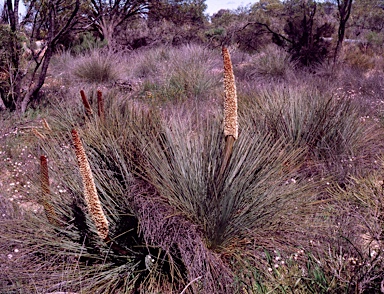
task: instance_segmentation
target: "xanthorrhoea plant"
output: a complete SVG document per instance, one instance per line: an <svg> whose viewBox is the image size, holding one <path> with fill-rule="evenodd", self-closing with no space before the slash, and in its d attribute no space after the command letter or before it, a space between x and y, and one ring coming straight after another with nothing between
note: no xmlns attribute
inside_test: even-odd
<svg viewBox="0 0 384 294"><path fill-rule="evenodd" d="M230 54L227 47L222 46L222 51L224 67L224 92L225 96L224 103L224 124L225 146L224 157L221 168L220 173L221 177L227 166L231 156L234 142L238 137L238 129L237 100L237 96L235 80Z"/></svg>
<svg viewBox="0 0 384 294"><path fill-rule="evenodd" d="M106 217L102 208L100 200L98 196L92 172L84 149L77 131L74 128L71 132L76 155L79 168L84 188L84 195L86 204L92 219L96 227L98 234L101 239L105 240L108 238L109 230L109 225Z"/></svg>

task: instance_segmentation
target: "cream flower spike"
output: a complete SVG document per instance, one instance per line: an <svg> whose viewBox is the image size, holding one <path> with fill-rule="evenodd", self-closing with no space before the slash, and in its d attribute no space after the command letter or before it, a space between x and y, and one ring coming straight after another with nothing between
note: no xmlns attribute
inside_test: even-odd
<svg viewBox="0 0 384 294"><path fill-rule="evenodd" d="M74 128L71 133L77 159L84 188L84 195L87 207L93 221L96 227L98 234L101 239L105 240L108 238L109 230L109 225L106 217L102 208L100 200L98 196L92 172L84 149L77 131Z"/></svg>
<svg viewBox="0 0 384 294"><path fill-rule="evenodd" d="M227 48L223 46L222 51L224 66L224 91L225 95L224 106L224 136L232 136L236 140L238 137L238 132L237 97L236 86L230 54Z"/></svg>

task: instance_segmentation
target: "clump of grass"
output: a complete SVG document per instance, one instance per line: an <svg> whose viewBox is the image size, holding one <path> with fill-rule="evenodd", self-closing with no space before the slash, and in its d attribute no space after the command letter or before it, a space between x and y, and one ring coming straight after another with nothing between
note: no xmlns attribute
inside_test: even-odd
<svg viewBox="0 0 384 294"><path fill-rule="evenodd" d="M181 231L173 219L173 224L166 224L168 213L160 218L167 228L174 226L173 237L166 244L159 243L165 239L139 232L139 216L143 216L143 224L147 215L141 215L144 209L132 200L141 197L151 202L157 193L146 183L135 179L133 163L140 158L131 159L140 154L140 148L136 144L130 130L136 128L149 135L160 126L153 114L148 114L145 109L134 103L108 105L103 125L87 123L83 129L74 121L65 120L57 124L51 121L52 131L46 134L47 138L41 143L52 165L52 174L68 192L55 197L52 202L61 226L49 223L43 215L36 215L36 220L41 227L50 226L50 230L46 235L33 238L32 233L35 227L28 231L28 222L17 231L6 236L13 239L18 233L28 239L26 246L41 242L47 245L40 250L32 246L36 251L34 255L42 254L46 249L46 260L42 261L47 268L55 257L58 265L50 270L65 278L65 282L56 288L51 286L52 291L65 290L77 291L81 287L82 291L97 292L108 292L118 289L124 293L129 293L134 290L141 292L151 291L178 292L188 283L175 239ZM63 146L67 146L68 132L63 132L66 123L67 129L76 125L78 129L75 142L76 150L80 149L79 136L84 140L82 156L79 161L83 164L85 152L89 162L88 175L91 168L94 179L93 194L98 196L92 198L82 190L82 181L77 171L76 157ZM55 280L42 275L41 280L35 282L36 289L42 289L47 282ZM29 265L15 273L18 279L23 279L27 272L31 269ZM64 270L64 264L60 264L60 260L77 264L77 269L70 267ZM103 218L94 218L100 209L95 209L95 201L98 207L103 206ZM83 110L74 108L69 112L80 112L76 114L66 114L67 117L78 117ZM184 230L189 230L191 226L185 225ZM27 289L25 282L21 282L22 287ZM148 207L149 203L144 202L144 207ZM93 182L86 178L83 182ZM64 259L66 255L70 261Z"/></svg>
<svg viewBox="0 0 384 294"><path fill-rule="evenodd" d="M202 99L208 97L211 92L219 85L219 76L212 70L217 66L221 67L216 56L212 54L212 52L197 45L188 45L177 49L173 48L160 48L154 49L132 56L132 64L135 64L131 70L131 75L143 79L143 88L142 93L145 100L149 100L146 94L150 92L152 101L163 103L168 101L173 102L177 101L182 102L189 99Z"/></svg>
<svg viewBox="0 0 384 294"><path fill-rule="evenodd" d="M163 135L157 140L145 141L147 159L149 167L143 167L148 177L165 201L193 222L201 227L207 242L208 247L219 251L223 248L227 248L253 234L268 235L272 236L275 228L275 224L281 216L295 209L290 205L298 205L303 194L299 184L291 186L285 184L293 175L283 171L286 163L292 164L292 171L300 160L301 150L285 150L281 141L275 143L270 135L256 131L247 127L239 134L239 138L234 146L231 160L220 184L216 184L216 179L219 173L224 149L224 137L222 133L217 131L222 123L221 116L216 113L209 113L210 118L194 120L193 117L181 118L177 114L173 114Z"/></svg>
<svg viewBox="0 0 384 294"><path fill-rule="evenodd" d="M91 55L86 55L76 60L76 65L73 70L74 75L84 81L91 83L105 83L114 81L118 79L120 74L118 62L116 60L117 57L107 56L98 51L94 51L89 54Z"/></svg>
<svg viewBox="0 0 384 294"><path fill-rule="evenodd" d="M348 48L345 48L345 53L344 60L346 64L350 66L354 69L364 72L372 69L375 68L375 57L371 56L365 52L357 45L348 46Z"/></svg>
<svg viewBox="0 0 384 294"><path fill-rule="evenodd" d="M261 52L252 56L244 63L236 69L236 73L238 73L243 79L250 80L254 80L268 82L281 82L288 79L292 75L294 70L295 70L296 64L295 62L290 60L290 57L288 53L274 45L270 45Z"/></svg>
<svg viewBox="0 0 384 294"><path fill-rule="evenodd" d="M306 148L308 153L308 162L314 170L323 171L325 175L334 175L341 181L345 180L348 174L356 174L366 171L371 165L374 156L379 150L382 132L377 123L373 120L363 121L362 117L368 112L351 99L340 97L305 86L297 86L288 87L282 85L275 87L265 87L257 93L241 111L248 113L250 119L243 122L247 124L260 124L273 133L276 139L285 138L289 144Z"/></svg>

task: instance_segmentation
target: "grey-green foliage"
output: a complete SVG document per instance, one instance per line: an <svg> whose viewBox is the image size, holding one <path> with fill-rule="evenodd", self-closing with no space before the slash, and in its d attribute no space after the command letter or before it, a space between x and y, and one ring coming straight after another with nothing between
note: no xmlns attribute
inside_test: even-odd
<svg viewBox="0 0 384 294"><path fill-rule="evenodd" d="M364 169L362 163L376 152L381 137L378 125L373 121L362 122L362 118L366 113L363 107L359 105L351 99L335 95L326 90L322 91L314 89L309 86L294 85L290 86L279 85L275 87L265 87L252 97L243 109L250 119L244 123L261 124L274 134L276 139L283 138L289 143L307 149L309 158L315 164L327 165L328 172L337 175L345 174L351 172L357 172ZM358 165L350 166L345 162L353 158L360 158L361 160Z"/></svg>
<svg viewBox="0 0 384 294"><path fill-rule="evenodd" d="M144 83L144 91L150 91L155 99L162 101L184 101L188 98L197 98L201 99L208 96L219 84L220 76L213 70L217 67L221 68L221 64L217 64L218 59L211 51L197 45L187 45L177 49L165 47L150 50L133 55L129 60L132 65L129 74L137 78L141 78Z"/></svg>
<svg viewBox="0 0 384 294"><path fill-rule="evenodd" d="M86 33L81 34L78 40L74 43L70 49L71 52L75 54L80 54L89 52L93 50L102 48L106 46L108 42L104 39L105 40L100 40L100 38L95 37L92 33L88 32L84 32Z"/></svg>
<svg viewBox="0 0 384 294"><path fill-rule="evenodd" d="M247 236L258 234L272 236L278 230L289 230L288 221L286 227L280 223L282 219L292 214L299 203L304 200L304 195L310 198L310 192L306 195L302 192L309 187L302 187L299 183L293 184L290 180L301 157L301 149L289 150L284 147L282 141L273 142L271 134L261 132L252 128L244 126L235 145L231 161L222 181L218 177L223 154L224 138L221 130L222 120L216 111L211 111L202 117L198 114L190 115L179 115L173 112L159 141L148 138L142 138L148 165L145 170L148 177L164 199L173 207L203 229L209 247L214 248L226 247ZM290 170L283 170L286 164L290 165Z"/></svg>
<svg viewBox="0 0 384 294"><path fill-rule="evenodd" d="M93 51L78 59L74 68L74 75L78 78L87 82L92 83L100 83L113 82L119 78L119 62L116 56L111 56L103 53L99 51Z"/></svg>

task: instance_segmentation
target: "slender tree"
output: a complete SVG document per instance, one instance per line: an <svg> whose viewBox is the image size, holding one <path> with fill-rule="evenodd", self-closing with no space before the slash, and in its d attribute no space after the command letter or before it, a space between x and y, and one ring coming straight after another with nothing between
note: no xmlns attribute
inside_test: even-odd
<svg viewBox="0 0 384 294"><path fill-rule="evenodd" d="M337 44L335 48L334 59L334 63L336 63L342 44L344 40L345 36L346 25L351 13L353 0L336 0L338 11L339 24Z"/></svg>

